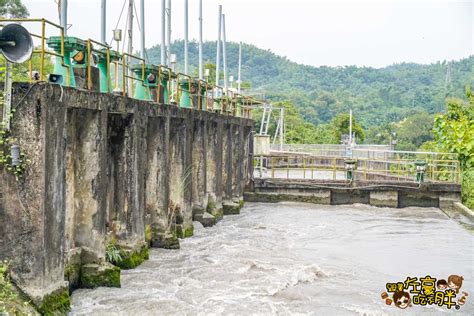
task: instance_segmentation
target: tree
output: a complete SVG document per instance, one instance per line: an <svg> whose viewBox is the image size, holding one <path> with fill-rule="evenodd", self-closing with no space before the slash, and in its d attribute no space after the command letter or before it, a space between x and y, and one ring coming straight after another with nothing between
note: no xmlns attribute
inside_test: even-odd
<svg viewBox="0 0 474 316"><path fill-rule="evenodd" d="M332 120L331 125L334 137L337 142L339 142L343 134L349 134L350 120L350 115L347 113L340 113ZM357 122L353 115L352 120L352 130L355 135L356 139L362 142L365 138L365 135L362 126Z"/></svg>
<svg viewBox="0 0 474 316"><path fill-rule="evenodd" d="M439 148L443 151L457 154L459 159L462 171L462 195L464 203L473 210L474 208L474 96L468 86L466 93L469 100L469 103L459 99L447 99L447 112L436 116L433 130L436 142Z"/></svg>
<svg viewBox="0 0 474 316"><path fill-rule="evenodd" d="M21 0L0 0L0 15L1 17L12 18L25 18L29 16L29 14L28 10Z"/></svg>
<svg viewBox="0 0 474 316"><path fill-rule="evenodd" d="M401 121L396 125L396 133L398 142L397 149L402 150L409 150L414 151L418 149L423 143L433 140L432 132L432 128L434 119L433 116L425 112L419 112L409 116Z"/></svg>

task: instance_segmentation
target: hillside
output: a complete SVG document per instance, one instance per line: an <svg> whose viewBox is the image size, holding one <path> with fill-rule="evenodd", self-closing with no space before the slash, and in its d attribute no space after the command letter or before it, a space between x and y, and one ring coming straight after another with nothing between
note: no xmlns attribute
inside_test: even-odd
<svg viewBox="0 0 474 316"><path fill-rule="evenodd" d="M467 83L474 85L473 67L474 55L459 61L450 62L451 82L445 87L448 63L442 62L426 65L408 63L396 64L383 68L347 66L343 67L316 67L297 64L268 50L259 49L253 45L243 44L243 55L242 80L251 82L252 90L265 93L266 97L273 100L292 100L306 120L314 124L327 123L338 113L346 111L351 105L363 127L367 128L399 121L407 116L417 112L426 112L430 114L444 111L446 95L465 98L464 90ZM238 50L238 43L227 43L227 61L230 74L237 76ZM204 42L204 60L215 64L216 42ZM190 42L189 55L192 71L197 73L198 47L196 42ZM160 63L160 47L156 46L148 50L148 56L151 62ZM183 61L183 41L175 41L171 51L177 54L178 61Z"/></svg>

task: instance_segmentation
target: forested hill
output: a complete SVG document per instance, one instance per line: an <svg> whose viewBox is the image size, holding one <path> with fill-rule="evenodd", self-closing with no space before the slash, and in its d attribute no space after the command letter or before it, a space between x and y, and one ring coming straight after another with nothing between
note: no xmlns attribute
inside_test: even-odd
<svg viewBox="0 0 474 316"><path fill-rule="evenodd" d="M426 65L408 63L396 64L380 69L353 66L337 67L316 67L298 64L267 50L260 49L252 45L243 44L243 53L242 79L251 83L252 90L265 93L266 97L275 100L292 100L307 121L317 124L329 122L336 114L347 111L352 106L361 124L366 128L391 122L397 122L409 115L418 112L434 113L444 111L446 95L465 98L464 87L469 83L473 86L474 77L473 72L474 55L459 61L442 62ZM238 43L227 43L227 62L230 75L237 77ZM204 42L204 61L215 63L216 42ZM189 55L192 71L197 73L198 47L196 42L190 42ZM156 46L148 50L148 56L151 62L160 63L160 47ZM171 51L177 54L178 62L183 60L183 41L175 41ZM450 78L446 87L447 68L450 67Z"/></svg>

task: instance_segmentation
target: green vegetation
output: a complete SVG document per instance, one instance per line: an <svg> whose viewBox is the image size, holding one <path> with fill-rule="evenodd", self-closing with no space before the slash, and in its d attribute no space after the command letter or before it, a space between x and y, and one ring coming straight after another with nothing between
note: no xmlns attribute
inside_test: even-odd
<svg viewBox="0 0 474 316"><path fill-rule="evenodd" d="M62 288L44 297L41 305L39 308L40 313L43 315L61 315L65 314L69 311L70 307L70 301L69 292L67 288Z"/></svg>
<svg viewBox="0 0 474 316"><path fill-rule="evenodd" d="M149 258L149 250L147 245L143 245L139 250L134 250L124 249L114 243L110 243L106 248L106 260L109 262L122 269L132 269L136 267Z"/></svg>
<svg viewBox="0 0 474 316"><path fill-rule="evenodd" d="M249 81L253 88L251 93L261 93L273 101L291 101L305 120L316 125L328 123L339 113L347 112L351 106L361 126L366 130L373 126L380 126L400 121L409 116L420 112L432 115L444 111L445 96L464 98L464 86L468 83L473 84L472 68L474 56L448 63L451 70L451 81L446 82L447 62L439 62L427 65L408 63L396 64L383 68L347 66L343 67L316 67L297 64L268 50L260 49L252 45L243 44L242 80ZM230 42L227 46L227 63L230 75L237 76L238 52L238 44ZM216 42L205 42L203 46L204 61L215 63ZM190 70L196 72L198 58L198 44L191 42L189 50L189 59L192 64ZM147 54L151 62L160 63L160 50L158 45L148 50ZM183 60L183 41L175 41L171 50L177 54L178 62ZM214 80L212 70L209 80ZM178 65L178 69L182 71L182 65Z"/></svg>
<svg viewBox="0 0 474 316"><path fill-rule="evenodd" d="M108 287L121 287L120 277L121 273L120 268L109 263L100 265L92 264L83 265L81 269L81 277L80 281L81 287L85 288Z"/></svg>
<svg viewBox="0 0 474 316"><path fill-rule="evenodd" d="M467 92L468 102L458 99L447 99L447 110L445 114L440 114L436 116L433 130L435 139L434 143L430 143L431 146L441 151L459 154L458 155L462 172L462 193L463 201L469 208L474 209L474 97L469 86Z"/></svg>
<svg viewBox="0 0 474 316"><path fill-rule="evenodd" d="M115 263L121 261L122 259L121 251L113 241L106 246L106 259L108 262Z"/></svg>
<svg viewBox="0 0 474 316"><path fill-rule="evenodd" d="M9 269L9 265L7 261L2 261L4 262L0 262L0 315L4 314L15 315L22 315L26 314L33 315L37 314L36 310L32 304L15 286L11 281L8 274Z"/></svg>
<svg viewBox="0 0 474 316"><path fill-rule="evenodd" d="M0 17L13 18L25 18L29 16L29 13L26 7L22 2L21 0L0 0Z"/></svg>

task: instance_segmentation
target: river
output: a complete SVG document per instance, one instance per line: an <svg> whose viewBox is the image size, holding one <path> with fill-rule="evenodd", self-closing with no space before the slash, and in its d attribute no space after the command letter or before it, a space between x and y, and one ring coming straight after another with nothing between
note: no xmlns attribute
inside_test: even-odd
<svg viewBox="0 0 474 316"><path fill-rule="evenodd" d="M381 297L388 282L403 282L408 277L431 277L448 279L451 274L463 276L464 280L461 290L468 292L467 301L456 313L474 315L474 293L473 278L474 258L473 235L451 220L438 208L407 208L401 209L377 208L366 205L325 206L297 203L247 203L239 215L226 217L214 227L205 228L195 222L195 236L181 241L181 250L152 249L150 259L134 270L122 271L122 288L100 288L92 290L78 290L73 293L71 315L192 315L225 314L246 315L250 314L379 315L445 314L450 311L445 307L413 305L402 311L393 305L388 306Z"/></svg>

